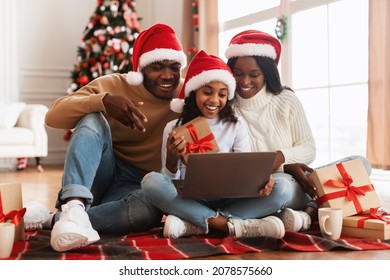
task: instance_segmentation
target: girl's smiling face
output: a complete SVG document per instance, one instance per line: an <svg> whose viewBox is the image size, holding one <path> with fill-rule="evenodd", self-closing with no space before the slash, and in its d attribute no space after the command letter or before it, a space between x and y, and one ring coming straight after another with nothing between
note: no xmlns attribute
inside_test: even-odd
<svg viewBox="0 0 390 280"><path fill-rule="evenodd" d="M204 117L211 119L217 116L220 111L224 108L227 102L228 94L228 87L224 83L217 81L213 81L200 88L195 91L196 101L197 106L201 112Z"/></svg>

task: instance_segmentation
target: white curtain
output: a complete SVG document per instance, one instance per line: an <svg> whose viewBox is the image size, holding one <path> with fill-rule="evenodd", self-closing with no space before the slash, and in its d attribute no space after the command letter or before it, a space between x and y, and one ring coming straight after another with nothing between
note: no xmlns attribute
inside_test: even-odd
<svg viewBox="0 0 390 280"><path fill-rule="evenodd" d="M18 56L19 52L18 39L18 15L20 0L0 0L0 103L6 103L19 100L19 63Z"/></svg>

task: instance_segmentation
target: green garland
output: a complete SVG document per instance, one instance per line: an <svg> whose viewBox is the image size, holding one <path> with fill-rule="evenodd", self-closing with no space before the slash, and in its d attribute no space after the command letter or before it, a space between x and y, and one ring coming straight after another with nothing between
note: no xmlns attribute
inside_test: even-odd
<svg viewBox="0 0 390 280"><path fill-rule="evenodd" d="M275 33L278 39L282 42L287 38L287 17L283 15L282 17L278 18L277 22L276 23L275 29Z"/></svg>

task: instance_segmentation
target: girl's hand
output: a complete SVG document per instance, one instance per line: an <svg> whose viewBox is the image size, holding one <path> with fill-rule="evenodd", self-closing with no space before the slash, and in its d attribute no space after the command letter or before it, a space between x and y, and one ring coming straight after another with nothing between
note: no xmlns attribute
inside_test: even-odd
<svg viewBox="0 0 390 280"><path fill-rule="evenodd" d="M184 136L177 138L173 136L176 134L176 131L171 131L173 132L169 133L166 146L167 150L166 166L169 171L173 173L177 172L177 163L181 157L185 155L186 151L186 142L184 138Z"/></svg>
<svg viewBox="0 0 390 280"><path fill-rule="evenodd" d="M271 194L274 184L274 179L272 175L270 175L270 179L269 180L265 186L265 187L260 190L259 191L259 195L263 197L269 196Z"/></svg>

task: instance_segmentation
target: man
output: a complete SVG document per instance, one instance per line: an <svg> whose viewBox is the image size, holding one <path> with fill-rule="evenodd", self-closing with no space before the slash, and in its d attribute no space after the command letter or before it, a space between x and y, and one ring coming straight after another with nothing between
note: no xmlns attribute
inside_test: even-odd
<svg viewBox="0 0 390 280"><path fill-rule="evenodd" d="M54 250L61 252L93 243L100 239L98 232L103 233L121 233L142 231L157 225L161 221L162 213L149 202L140 190L140 183L145 173L161 170L161 136L166 123L179 116L169 109L171 99L178 96L182 83L180 70L186 66L186 57L181 45L173 29L167 25L157 24L140 33L134 44L133 53L133 71L126 74L111 74L96 79L74 93L57 99L50 108L45 121L49 127L64 129L74 129L66 155L62 184L55 207L61 211L52 213L40 204L32 203L26 206L27 210L25 217L26 229L51 228L51 245Z"/></svg>

